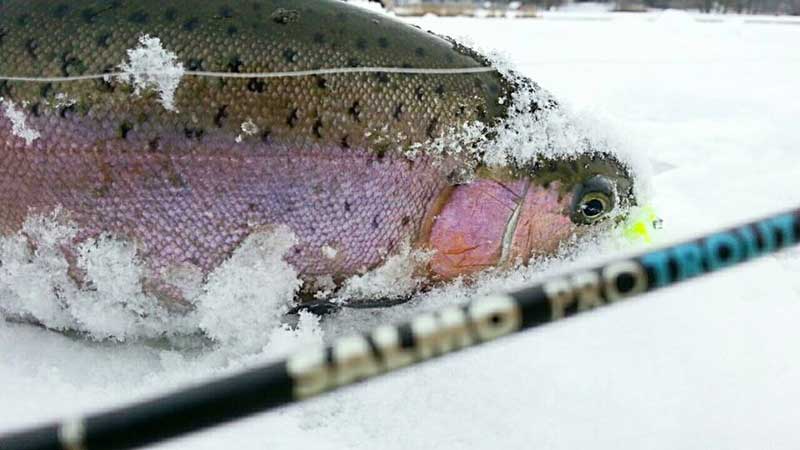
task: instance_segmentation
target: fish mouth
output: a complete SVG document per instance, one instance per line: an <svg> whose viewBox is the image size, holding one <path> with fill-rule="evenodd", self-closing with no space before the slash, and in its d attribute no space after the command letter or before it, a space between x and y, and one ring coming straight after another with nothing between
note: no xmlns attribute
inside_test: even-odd
<svg viewBox="0 0 800 450"><path fill-rule="evenodd" d="M428 266L433 278L446 281L462 276L470 275L491 268L505 268L526 262L533 256L554 253L563 241L575 233L576 227L570 218L571 194L562 193L558 182L549 183L546 187L539 185L527 178L505 181L482 179L454 187L439 207L425 240L427 247L435 251Z"/></svg>

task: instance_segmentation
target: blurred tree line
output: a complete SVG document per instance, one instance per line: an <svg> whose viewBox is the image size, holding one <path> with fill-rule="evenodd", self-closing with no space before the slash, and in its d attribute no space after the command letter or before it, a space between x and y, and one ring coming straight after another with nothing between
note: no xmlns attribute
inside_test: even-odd
<svg viewBox="0 0 800 450"><path fill-rule="evenodd" d="M697 10L707 13L767 14L800 15L800 0L613 0L608 2L612 2L616 4L618 10L635 9L636 4L648 8ZM538 6L559 6L564 0L526 0L521 3L532 3ZM584 0L576 0L580 2Z"/></svg>
<svg viewBox="0 0 800 450"><path fill-rule="evenodd" d="M708 13L772 14L800 15L800 0L572 0L577 2L590 1L610 3L614 3L617 10L626 11L631 11L649 8L664 8L697 10ZM533 5L541 9L548 9L561 6L570 0L489 0L493 3L509 3L513 1L527 5ZM470 3L481 4L487 0L371 0L386 3L402 4L407 3Z"/></svg>
<svg viewBox="0 0 800 450"><path fill-rule="evenodd" d="M709 13L769 14L779 14L800 15L800 0L639 0L644 7L655 8L689 9ZM625 9L626 4L640 3L636 0L616 0L617 9Z"/></svg>

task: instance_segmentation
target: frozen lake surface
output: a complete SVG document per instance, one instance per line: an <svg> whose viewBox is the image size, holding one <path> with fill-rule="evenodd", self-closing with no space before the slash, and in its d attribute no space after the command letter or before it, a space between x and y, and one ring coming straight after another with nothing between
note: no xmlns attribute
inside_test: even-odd
<svg viewBox="0 0 800 450"><path fill-rule="evenodd" d="M160 446L172 449L296 449L525 448L548 449L795 449L800 447L800 325L800 252L793 251L634 301L578 317L314 400ZM724 16L693 16L685 13L619 14L575 11L568 13L546 13L543 19L529 20L419 18L414 24L501 51L521 70L578 112L599 117L654 163L648 202L665 222L656 242L668 242L793 206L800 200L800 53L800 22L783 19ZM119 404L272 359L302 342L318 340L439 306L427 303L376 313L343 314L319 326L310 320L297 332L277 330L263 341L264 349L230 346L214 349L164 346L156 343L96 343L27 326L0 322L0 431ZM485 283L484 290L521 282L513 277ZM583 254L582 262L599 257Z"/></svg>

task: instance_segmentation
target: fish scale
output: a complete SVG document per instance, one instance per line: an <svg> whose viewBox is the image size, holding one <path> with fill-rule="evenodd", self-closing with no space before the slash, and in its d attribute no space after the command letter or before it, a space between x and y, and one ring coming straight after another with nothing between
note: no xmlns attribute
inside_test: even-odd
<svg viewBox="0 0 800 450"><path fill-rule="evenodd" d="M317 275L334 274L339 279L374 266L403 242L413 238L430 203L446 185L445 176L458 164L419 157L411 167L401 154L384 155L386 149L399 150L431 138L430 122L456 127L492 110L485 107L501 80L494 74L481 73L462 76L346 74L267 79L220 79L184 76L175 92L175 111L166 110L149 91L137 97L121 79L44 83L4 82L2 96L25 112L28 127L44 132L31 146L11 134L8 119L0 116L1 162L9 171L0 181L0 225L5 233L15 232L31 210L45 212L60 205L81 228L79 240L106 232L138 243L141 255L154 272L189 266L207 273L220 264L253 231L279 224L289 226L300 241L288 259L309 282ZM251 2L220 6L220 2L166 1L108 2L80 1L4 2L0 5L0 71L1 75L50 77L114 72L145 34L159 39L165 49L176 53L180 62L197 70L228 72L265 72L348 66L477 67L484 63L456 51L452 42L333 1ZM319 257L324 245L337 249L336 258ZM250 135L242 132L242 123L251 122L259 132ZM56 95L75 101L71 107L57 106ZM471 114L463 114L464 103L472 103Z"/></svg>
<svg viewBox="0 0 800 450"><path fill-rule="evenodd" d="M145 288L169 300L184 301L169 280L175 270L210 274L251 235L287 226L298 240L285 259L298 271L309 292L378 266L404 243L438 251L431 276L446 279L507 262L498 255L529 255L538 247L550 250L574 232L581 206L573 201L584 181L600 173L624 182L610 192L630 193L628 175L616 160L591 157L579 163L551 161L541 173L517 167L484 168L474 152L434 151L432 144L469 125L499 126L507 116L508 100L516 88L539 89L533 82L513 80L491 69L468 73L318 73L301 76L261 77L256 73L363 67L426 69L490 69L487 59L449 40L339 1L321 0L226 2L217 0L65 1L0 1L0 77L70 77L117 73L142 47L173 53L184 70L171 101L155 89L144 89L119 76L77 80L0 80L0 105L15 114L0 112L0 234L16 234L30 214L59 211L79 229L73 245L105 234L134 243L146 268ZM527 189L512 209L476 204L472 199L502 189L510 176ZM464 191L454 175L473 170L481 182ZM533 112L556 105L548 99L546 105L516 106ZM74 266L76 248L63 249Z"/></svg>
<svg viewBox="0 0 800 450"><path fill-rule="evenodd" d="M479 67L487 63L455 50L452 42L335 1L252 2L231 4L226 14L220 14L220 2L159 1L105 2L81 0L68 2L4 2L0 7L0 28L7 30L1 45L0 73L4 75L49 77L71 75L98 74L111 71L128 59L127 51L138 46L138 40L143 34L159 38L165 48L176 53L185 67L191 63L203 71L252 73L360 66L374 67L449 68ZM276 139L295 141L311 138L323 143L339 145L346 135L349 146L372 149L374 142L367 137L381 135L384 147L405 147L428 139L426 132L432 124L459 126L483 116L488 121L505 113L495 100L501 93L503 80L494 72L453 76L386 74L354 74L256 80L184 78L176 93L176 112L165 111L151 101L131 102L129 86L116 82L98 81L55 83L47 87L31 83L9 83L4 97L37 106L45 114L52 112L52 98L57 92L77 100L77 108L82 114L119 115L120 125L127 119L136 128L144 125L136 122L157 123L160 129L218 129L237 134L242 123L249 119ZM297 12L289 23L275 22L275 11ZM222 124L214 121L222 106L228 106L227 116ZM318 137L312 132L319 118L324 132ZM349 113L356 104L360 114ZM394 112L399 109L403 112L396 119ZM86 12L103 10L95 16ZM434 127L436 136L444 130Z"/></svg>
<svg viewBox="0 0 800 450"><path fill-rule="evenodd" d="M3 162L10 175L0 178L0 217L6 233L15 230L31 211L49 211L55 204L64 208L81 226L81 239L107 231L139 242L143 258L154 263L154 270L189 264L208 272L223 262L247 235L273 223L289 226L301 242L287 258L302 273L309 277L326 274L346 276L377 264L419 225L421 213L447 183L441 173L447 163L421 158L413 165L397 162L394 156L381 158L351 149L312 147L302 150L260 142L246 146L231 146L230 137L216 131L204 137L201 146L178 135L161 137L160 146L172 149L166 153L114 151L113 139L96 138L107 143L103 150L88 143L69 150L47 151L62 142L80 142L87 129L83 122L59 120L58 133L47 134L29 147L21 145L24 141L13 138L17 148L4 147ZM326 245L341 250L337 259L321 258L321 248ZM8 120L0 118L0 129L9 129ZM115 132L110 124L106 128L107 137Z"/></svg>

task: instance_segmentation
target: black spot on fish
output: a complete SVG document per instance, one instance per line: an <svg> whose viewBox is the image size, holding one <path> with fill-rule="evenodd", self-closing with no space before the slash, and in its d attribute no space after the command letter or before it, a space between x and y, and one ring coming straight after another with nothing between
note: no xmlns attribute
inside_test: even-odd
<svg viewBox="0 0 800 450"><path fill-rule="evenodd" d="M286 62L290 63L294 63L297 62L298 58L298 53L294 50L291 48L286 48L283 52L283 56Z"/></svg>
<svg viewBox="0 0 800 450"><path fill-rule="evenodd" d="M38 41L34 39L28 39L25 44L26 52L30 58L35 59L38 57L37 52L39 45Z"/></svg>
<svg viewBox="0 0 800 450"><path fill-rule="evenodd" d="M40 117L41 115L41 104L40 102L36 102L31 106L30 110L31 114L35 117Z"/></svg>
<svg viewBox="0 0 800 450"><path fill-rule="evenodd" d="M228 117L228 111L227 113L228 105L222 105L217 111L213 120L215 125L220 128L224 125L223 124L224 119Z"/></svg>
<svg viewBox="0 0 800 450"><path fill-rule="evenodd" d="M263 93L266 89L266 83L263 81L256 78L251 78L248 82L247 89L252 92Z"/></svg>
<svg viewBox="0 0 800 450"><path fill-rule="evenodd" d="M152 153L154 153L158 151L160 147L160 139L159 137L155 137L148 142L148 151Z"/></svg>
<svg viewBox="0 0 800 450"><path fill-rule="evenodd" d="M105 197L109 194L110 190L111 187L107 185L103 185L98 187L94 189L93 194L94 195L100 198ZM110 180L104 180L105 183L113 183L113 180L108 179Z"/></svg>
<svg viewBox="0 0 800 450"><path fill-rule="evenodd" d="M388 74L384 72L378 72L374 73L374 75L375 79L376 78L379 83L383 83L384 84L388 83L390 79Z"/></svg>
<svg viewBox="0 0 800 450"><path fill-rule="evenodd" d="M476 110L476 114L479 121L485 121L487 117L487 113L484 107L482 106L478 106Z"/></svg>
<svg viewBox="0 0 800 450"><path fill-rule="evenodd" d="M379 37L377 41L379 46L380 47L384 49L385 49L389 47L389 40L385 37Z"/></svg>
<svg viewBox="0 0 800 450"><path fill-rule="evenodd" d="M187 187L187 183L180 174L176 173L171 165L164 164L164 169L169 171L167 178L168 181L173 188L179 189Z"/></svg>
<svg viewBox="0 0 800 450"><path fill-rule="evenodd" d="M139 24L144 24L148 22L149 18L148 14L143 11L139 10L134 12L128 17L128 21L132 23Z"/></svg>
<svg viewBox="0 0 800 450"><path fill-rule="evenodd" d="M224 5L219 8L218 14L223 18L228 19L233 17L233 10L230 6L226 5Z"/></svg>
<svg viewBox="0 0 800 450"><path fill-rule="evenodd" d="M458 181L460 177L459 173L457 171L453 170L446 176L448 183L452 184L456 184Z"/></svg>
<svg viewBox="0 0 800 450"><path fill-rule="evenodd" d="M358 38L356 41L356 47L360 50L366 50L368 46L367 40L363 38Z"/></svg>
<svg viewBox="0 0 800 450"><path fill-rule="evenodd" d="M415 94L417 99L421 101L424 97L424 93L423 88L422 86L418 86L415 90Z"/></svg>
<svg viewBox="0 0 800 450"><path fill-rule="evenodd" d="M85 72L86 68L85 64L80 60L73 56L69 56L67 53L62 56L62 62L61 69L62 75L66 77L68 76L79 75Z"/></svg>
<svg viewBox="0 0 800 450"><path fill-rule="evenodd" d="M426 134L429 138L434 139L436 130L437 129L439 120L438 117L434 117L429 123L426 130Z"/></svg>
<svg viewBox="0 0 800 450"><path fill-rule="evenodd" d="M404 216L401 220L401 226L407 226L410 222L410 217L408 216Z"/></svg>
<svg viewBox="0 0 800 450"><path fill-rule="evenodd" d="M188 259L188 261L189 263L197 267L200 267L200 260L198 257L194 256L193 256Z"/></svg>
<svg viewBox="0 0 800 450"><path fill-rule="evenodd" d="M82 101L75 104L79 113L83 115L87 115L92 108L93 104L85 101Z"/></svg>
<svg viewBox="0 0 800 450"><path fill-rule="evenodd" d="M270 141L271 134L271 130L267 128L261 134L261 139L263 143L269 143Z"/></svg>
<svg viewBox="0 0 800 450"><path fill-rule="evenodd" d="M352 57L353 58L349 58L347 62L348 66L353 67L360 67L361 63L359 59Z"/></svg>
<svg viewBox="0 0 800 450"><path fill-rule="evenodd" d="M319 44L323 44L325 41L325 36L323 33L317 32L313 35L312 39L314 43Z"/></svg>
<svg viewBox="0 0 800 450"><path fill-rule="evenodd" d="M290 113L287 119L287 125L292 128L296 125L299 119L298 114L298 110L297 108L293 108Z"/></svg>
<svg viewBox="0 0 800 450"><path fill-rule="evenodd" d="M201 128L184 127L184 133L187 139L193 139L201 140L205 133L205 130Z"/></svg>
<svg viewBox="0 0 800 450"><path fill-rule="evenodd" d="M64 106L58 109L59 116L62 118L67 118L72 115L76 112L77 108L75 104L71 104L71 105Z"/></svg>
<svg viewBox="0 0 800 450"><path fill-rule="evenodd" d="M317 75L315 75L316 84L318 88L323 89L327 89L327 79L321 76Z"/></svg>
<svg viewBox="0 0 800 450"><path fill-rule="evenodd" d="M444 95L445 92L445 88L443 84L438 84L434 91L437 95L441 96Z"/></svg>
<svg viewBox="0 0 800 450"><path fill-rule="evenodd" d="M463 105L459 105L457 111L456 109L455 116L458 117L463 117L466 111L466 107Z"/></svg>
<svg viewBox="0 0 800 450"><path fill-rule="evenodd" d="M81 18L85 23L90 24L94 23L96 18L99 14L99 12L92 8L86 8L80 11Z"/></svg>
<svg viewBox="0 0 800 450"><path fill-rule="evenodd" d="M109 33L104 33L97 37L96 42L98 46L103 48L107 48L110 46L111 40L112 35Z"/></svg>
<svg viewBox="0 0 800 450"><path fill-rule="evenodd" d="M122 122L119 127L118 131L120 139L127 139L127 137L129 133L133 128L132 124L128 122Z"/></svg>
<svg viewBox="0 0 800 450"><path fill-rule="evenodd" d="M358 101L355 101L352 105L348 110L348 113L353 117L356 122L361 122L360 113L361 115L361 110L360 105Z"/></svg>
<svg viewBox="0 0 800 450"><path fill-rule="evenodd" d="M3 45L5 36L7 36L8 32L8 31L6 28L0 27L0 46L2 46Z"/></svg>
<svg viewBox="0 0 800 450"><path fill-rule="evenodd" d="M171 8L166 9L164 13L164 19L169 22L173 22L177 20L178 14L177 10L175 8L169 7Z"/></svg>
<svg viewBox="0 0 800 450"><path fill-rule="evenodd" d="M46 98L50 96L52 94L53 88L53 84L51 83L47 83L43 85L42 85L40 89L40 95L42 98Z"/></svg>
<svg viewBox="0 0 800 450"><path fill-rule="evenodd" d="M190 58L187 62L187 69L191 71L202 71L204 62L202 59Z"/></svg>
<svg viewBox="0 0 800 450"><path fill-rule="evenodd" d="M0 80L0 96L10 96L11 94L11 88L8 81L6 80Z"/></svg>
<svg viewBox="0 0 800 450"><path fill-rule="evenodd" d="M270 16L271 20L276 23L282 25L286 25L298 21L300 16L299 12L295 10L290 10L282 8L277 8Z"/></svg>
<svg viewBox="0 0 800 450"><path fill-rule="evenodd" d="M195 17L193 17L183 23L182 27L185 31L192 32L197 29L200 23L199 19Z"/></svg>
<svg viewBox="0 0 800 450"><path fill-rule="evenodd" d="M323 125L322 121L319 117L315 122L312 127L312 131L316 138L322 138L321 131L321 129Z"/></svg>
<svg viewBox="0 0 800 450"><path fill-rule="evenodd" d="M345 212L350 212L351 210L351 204L347 201L345 201L344 204L344 208Z"/></svg>
<svg viewBox="0 0 800 450"><path fill-rule="evenodd" d="M115 86L112 81L112 79L110 76L95 80L97 84L98 88L101 92L115 92ZM104 67L103 72L104 74L108 74L114 72L115 70L114 66L109 66Z"/></svg>
<svg viewBox="0 0 800 450"><path fill-rule="evenodd" d="M227 27L226 32L228 35L229 36L233 36L237 34L238 32L238 28L235 26L231 25Z"/></svg>
<svg viewBox="0 0 800 450"><path fill-rule="evenodd" d="M243 63L237 55L229 60L227 67L228 72L236 73L240 73L243 65Z"/></svg>
<svg viewBox="0 0 800 450"><path fill-rule="evenodd" d="M399 121L403 113L404 105L403 103L398 103L395 108L393 115L394 119L398 121Z"/></svg>
<svg viewBox="0 0 800 450"><path fill-rule="evenodd" d="M418 57L423 57L427 54L426 53L425 49L421 47L417 47L415 50L415 55Z"/></svg>
<svg viewBox="0 0 800 450"><path fill-rule="evenodd" d="M348 149L350 148L349 139L349 135L344 135L341 140L340 143L340 144L343 148Z"/></svg>
<svg viewBox="0 0 800 450"><path fill-rule="evenodd" d="M70 8L68 7L70 6L64 3L61 3L54 8L53 12L53 16L57 18L61 18L65 17L68 13Z"/></svg>
<svg viewBox="0 0 800 450"><path fill-rule="evenodd" d="M377 229L379 226L379 215L375 215L372 220L371 223L372 228Z"/></svg>

